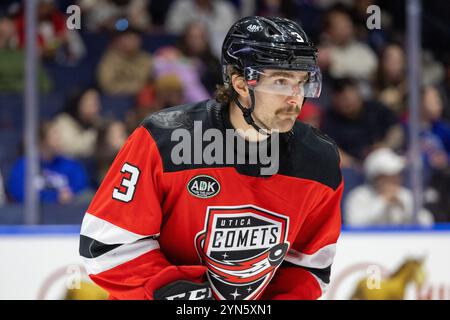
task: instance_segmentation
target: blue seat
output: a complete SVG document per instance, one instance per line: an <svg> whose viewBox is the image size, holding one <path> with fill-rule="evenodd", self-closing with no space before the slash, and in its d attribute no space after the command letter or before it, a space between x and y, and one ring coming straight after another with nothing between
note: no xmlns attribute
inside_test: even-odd
<svg viewBox="0 0 450 320"><path fill-rule="evenodd" d="M21 95L13 94L0 94L0 129L18 129L20 130L23 126L23 99Z"/></svg>
<svg viewBox="0 0 450 320"><path fill-rule="evenodd" d="M120 120L124 121L127 111L134 107L135 100L134 96L122 95L102 95L101 102L103 107L102 111L102 115L106 117Z"/></svg>
<svg viewBox="0 0 450 320"><path fill-rule="evenodd" d="M55 204L45 204L41 206L41 224L62 224L66 225L71 224L76 224L80 225L89 204L69 204L65 205Z"/></svg>
<svg viewBox="0 0 450 320"><path fill-rule="evenodd" d="M25 102L22 95L12 94L0 94L0 129L9 129L21 131L24 126ZM62 110L64 103L64 97L58 93L54 93L50 94L38 96L39 120L45 119L49 119Z"/></svg>
<svg viewBox="0 0 450 320"><path fill-rule="evenodd" d="M80 225L87 208L88 204L70 204L66 205L54 204L45 204L40 206L40 219L39 224L60 225ZM24 216L24 204L12 203L1 207L0 221L0 225L17 225L24 224L25 221Z"/></svg>
<svg viewBox="0 0 450 320"><path fill-rule="evenodd" d="M42 95L39 100L39 110L40 120L48 120L52 118L63 110L64 106L64 100L65 100L64 96L58 93L52 93L47 95Z"/></svg>
<svg viewBox="0 0 450 320"><path fill-rule="evenodd" d="M9 178L12 167L20 154L20 150L22 139L22 132L15 130L4 130L0 130L0 171L2 175L5 184Z"/></svg>
<svg viewBox="0 0 450 320"><path fill-rule="evenodd" d="M7 204L7 205L0 207L1 212L0 217L0 225L17 225L24 224L24 206L20 204Z"/></svg>
<svg viewBox="0 0 450 320"><path fill-rule="evenodd" d="M176 35L163 33L154 33L156 34L143 35L142 40L142 45L144 49L151 53L153 53L158 49L165 46L172 46L176 44L178 38Z"/></svg>

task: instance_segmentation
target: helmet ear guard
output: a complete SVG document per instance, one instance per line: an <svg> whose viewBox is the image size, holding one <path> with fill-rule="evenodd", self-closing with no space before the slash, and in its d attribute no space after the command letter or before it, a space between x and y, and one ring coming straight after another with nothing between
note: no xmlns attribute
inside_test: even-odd
<svg viewBox="0 0 450 320"><path fill-rule="evenodd" d="M246 67L244 72L245 78L246 83L250 86L256 86L258 82L260 77L260 73L255 69L250 67Z"/></svg>
<svg viewBox="0 0 450 320"><path fill-rule="evenodd" d="M223 82L225 86L226 87L232 86L231 85L231 76L230 78L228 67L229 69L229 65L225 64L222 57L221 61L222 69L222 76Z"/></svg>

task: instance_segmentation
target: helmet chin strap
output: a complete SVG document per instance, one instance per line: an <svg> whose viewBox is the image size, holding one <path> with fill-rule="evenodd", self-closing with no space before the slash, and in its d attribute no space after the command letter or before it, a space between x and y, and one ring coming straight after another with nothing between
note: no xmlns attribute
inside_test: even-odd
<svg viewBox="0 0 450 320"><path fill-rule="evenodd" d="M271 129L268 128L265 124L260 121L259 122L266 128L262 128L256 124L252 116L252 112L254 111L255 103L255 99L254 92L251 88L249 91L251 103L249 108L244 107L239 100L235 91L233 89L233 94L232 96L233 100L243 113L243 116L247 124L251 125L257 132L262 133L267 136L271 136Z"/></svg>

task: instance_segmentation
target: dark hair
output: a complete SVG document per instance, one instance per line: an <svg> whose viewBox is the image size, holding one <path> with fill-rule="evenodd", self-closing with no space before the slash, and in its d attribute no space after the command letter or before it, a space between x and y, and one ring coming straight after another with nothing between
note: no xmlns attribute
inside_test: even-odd
<svg viewBox="0 0 450 320"><path fill-rule="evenodd" d="M346 16L350 19L354 26L356 24L356 20L355 15L351 8L350 8L343 4L339 3L337 3L328 9L325 13L322 24L322 30L324 31L328 30L331 26L331 17L335 14L341 14Z"/></svg>
<svg viewBox="0 0 450 320"><path fill-rule="evenodd" d="M445 53L443 59L442 58L444 66L445 67L450 67L450 53Z"/></svg>
<svg viewBox="0 0 450 320"><path fill-rule="evenodd" d="M50 122L51 121L45 120L41 122L38 127L38 134L39 142L37 143L41 144L46 138L48 132L51 127L52 123Z"/></svg>
<svg viewBox="0 0 450 320"><path fill-rule="evenodd" d="M142 33L142 32L135 28L131 26L124 30L115 30L111 31L110 36L111 41L114 41L119 38L125 35L130 35L128 34L136 35L140 37L141 37Z"/></svg>
<svg viewBox="0 0 450 320"><path fill-rule="evenodd" d="M375 76L374 83L375 87L379 90L384 89L388 84L386 83L386 79L384 79L382 62L385 57L388 48L392 47L394 46L399 48L406 54L404 51L404 47L401 43L396 41L393 41L388 43L383 46L379 53L379 58L378 56L379 62L378 67ZM406 70L406 61L405 63L405 72ZM406 73L403 78L406 79Z"/></svg>
<svg viewBox="0 0 450 320"><path fill-rule="evenodd" d="M341 78L335 78L331 80L331 88L334 94L335 93L340 93L347 89L348 88L356 88L358 87L356 82L357 81L352 78L348 77L345 77Z"/></svg>
<svg viewBox="0 0 450 320"><path fill-rule="evenodd" d="M91 127L91 124L87 123L84 122L81 118L79 112L79 107L81 100L86 93L91 90L93 90L99 92L99 90L95 87L86 87L84 88L78 88L73 91L66 100L64 108L64 112L68 114L73 117L76 121L84 127L87 128Z"/></svg>
<svg viewBox="0 0 450 320"><path fill-rule="evenodd" d="M218 85L216 86L216 90L214 94L216 101L224 105L228 105L231 103L234 89L231 84L227 86L228 85L223 85ZM231 65L227 65L227 70L231 80L231 76L236 75L243 76L243 75L242 71Z"/></svg>
<svg viewBox="0 0 450 320"><path fill-rule="evenodd" d="M187 44L187 37L190 31L195 25L199 24L203 26L204 30L208 33L208 31L204 23L202 23L196 20L193 20L186 25L183 31L179 37L178 37L176 45L179 50L185 55L188 56L190 55ZM206 43L206 49L203 55L208 57L213 56L212 51L210 46L210 42L208 38L205 39Z"/></svg>

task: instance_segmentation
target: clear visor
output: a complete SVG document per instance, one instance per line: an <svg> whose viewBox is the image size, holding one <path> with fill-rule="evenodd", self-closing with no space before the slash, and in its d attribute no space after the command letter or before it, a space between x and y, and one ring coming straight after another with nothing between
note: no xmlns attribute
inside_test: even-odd
<svg viewBox="0 0 450 320"><path fill-rule="evenodd" d="M322 83L322 78L320 70L318 67L314 67L310 70L306 71L298 70L273 69L269 67L264 69L256 69L248 66L245 70L245 77L247 85L252 89L256 91L278 95L289 96L302 96L306 98L317 98L320 96Z"/></svg>

